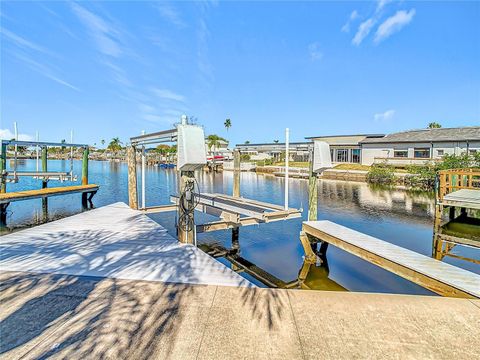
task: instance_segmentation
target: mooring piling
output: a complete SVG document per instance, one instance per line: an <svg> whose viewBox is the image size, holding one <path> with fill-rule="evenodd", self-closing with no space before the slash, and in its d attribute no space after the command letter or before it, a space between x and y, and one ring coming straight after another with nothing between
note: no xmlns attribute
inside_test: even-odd
<svg viewBox="0 0 480 360"><path fill-rule="evenodd" d="M129 146L127 149L127 155L128 177L128 188L129 204L130 208L137 210L138 208L137 185L136 157L136 146Z"/></svg>

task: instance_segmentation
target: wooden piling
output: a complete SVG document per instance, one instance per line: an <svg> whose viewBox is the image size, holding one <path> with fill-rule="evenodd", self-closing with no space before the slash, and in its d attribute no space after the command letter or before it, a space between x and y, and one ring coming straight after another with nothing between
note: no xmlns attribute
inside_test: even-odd
<svg viewBox="0 0 480 360"><path fill-rule="evenodd" d="M90 147L86 146L83 152L82 165L82 185L87 185L88 183L88 168L89 148Z"/></svg>
<svg viewBox="0 0 480 360"><path fill-rule="evenodd" d="M5 175L6 169L6 161L7 149L7 145L2 142L1 145L0 152L1 150L0 159L0 193L5 193L6 191L6 173Z"/></svg>
<svg viewBox="0 0 480 360"><path fill-rule="evenodd" d="M309 201L308 206L309 206L308 211L308 220L313 221L317 220L318 214L318 195L317 178L317 174L313 171L314 155L313 146L310 150L309 159L309 180L308 197Z"/></svg>
<svg viewBox="0 0 480 360"><path fill-rule="evenodd" d="M136 148L133 146L129 146L127 149L127 154L128 176L128 188L129 204L130 208L137 210L138 208L137 184L136 163Z"/></svg>
<svg viewBox="0 0 480 360"><path fill-rule="evenodd" d="M47 172L48 170L47 162L48 154L48 148L45 146L43 146L42 149L41 158L42 166L42 170L43 172ZM42 188L46 188L48 183L46 179L45 178L42 182Z"/></svg>
<svg viewBox="0 0 480 360"><path fill-rule="evenodd" d="M178 209L178 240L183 243L194 244L195 242L195 230L194 215L194 211L190 212L185 211L184 204L186 207L186 200L184 196L182 196L185 192L187 186L190 182L194 181L194 173L191 171L180 171L179 189L180 199Z"/></svg>
<svg viewBox="0 0 480 360"><path fill-rule="evenodd" d="M240 197L240 186L241 166L241 155L240 150L236 149L233 151L234 161L234 166L233 187L233 196L236 197Z"/></svg>

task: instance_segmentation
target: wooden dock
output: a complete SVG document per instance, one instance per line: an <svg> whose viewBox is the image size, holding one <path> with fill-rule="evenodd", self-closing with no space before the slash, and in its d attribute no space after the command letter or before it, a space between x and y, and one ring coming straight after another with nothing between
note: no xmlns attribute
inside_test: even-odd
<svg viewBox="0 0 480 360"><path fill-rule="evenodd" d="M0 204L3 204L18 201L51 197L54 196L66 195L70 194L79 193L93 194L97 192L100 186L93 184L88 184L86 185L79 185L60 187L44 188L40 189L20 191L16 192L0 193Z"/></svg>
<svg viewBox="0 0 480 360"><path fill-rule="evenodd" d="M324 241L407 279L443 296L471 298L480 298L480 275L476 274L415 252L328 221L308 221L303 223L302 245L308 258L314 256L309 242Z"/></svg>
<svg viewBox="0 0 480 360"><path fill-rule="evenodd" d="M450 170L443 170L438 173L435 190L435 208L434 233L432 247L432 256L440 261L446 256L457 258L475 263L480 264L480 259L463 257L452 253L453 248L458 245L480 248L480 241L470 234L463 234L454 231L452 232L450 228L457 226L462 223L469 227L478 228L472 232L480 234L480 226L475 224L476 218L469 218L469 209L474 210L480 210L480 170L476 169L454 169ZM448 209L448 220L444 221L444 211Z"/></svg>
<svg viewBox="0 0 480 360"><path fill-rule="evenodd" d="M138 211L133 210L123 203L116 203L66 218L10 234L1 237L0 248L1 270L6 271L18 271L38 273L46 273L121 279L158 281L180 283L237 286L252 286L251 283L192 245L179 243L176 239L169 235L163 227Z"/></svg>

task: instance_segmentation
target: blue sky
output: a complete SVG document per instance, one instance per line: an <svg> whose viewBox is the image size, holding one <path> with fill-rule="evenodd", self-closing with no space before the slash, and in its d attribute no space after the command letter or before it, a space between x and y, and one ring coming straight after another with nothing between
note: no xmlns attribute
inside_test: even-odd
<svg viewBox="0 0 480 360"><path fill-rule="evenodd" d="M76 141L94 144L118 136L124 141L144 130L148 132L169 129L182 113L196 117L208 133L216 133L236 143L282 140L285 128L289 126L292 140L303 140L304 136L361 133L384 133L424 127L431 121L440 122L444 127L480 125L480 2L417 2L384 0L373 2L15 2L1 1L1 135L9 136L16 120L23 138L33 137L37 130L43 140L58 141L68 137L73 127ZM226 118L232 119L232 128L227 132L222 124Z"/></svg>

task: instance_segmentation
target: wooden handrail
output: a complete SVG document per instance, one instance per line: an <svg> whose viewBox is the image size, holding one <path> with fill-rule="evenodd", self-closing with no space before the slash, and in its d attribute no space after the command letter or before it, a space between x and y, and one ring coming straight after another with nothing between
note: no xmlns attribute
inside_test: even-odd
<svg viewBox="0 0 480 360"><path fill-rule="evenodd" d="M439 200L443 200L444 196L454 191L462 189L480 189L480 168L470 168L468 169L451 169L438 171L437 175L438 179L437 186L438 186L436 194Z"/></svg>

